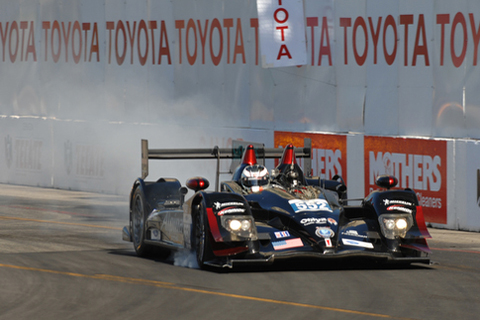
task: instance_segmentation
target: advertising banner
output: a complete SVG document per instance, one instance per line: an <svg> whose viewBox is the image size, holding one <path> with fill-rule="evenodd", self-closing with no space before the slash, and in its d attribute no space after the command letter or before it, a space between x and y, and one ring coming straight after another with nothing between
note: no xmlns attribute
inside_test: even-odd
<svg viewBox="0 0 480 320"><path fill-rule="evenodd" d="M51 121L43 120L43 126L39 126L37 122L33 119L26 118L6 119L1 118L0 121L0 126L2 130L0 134L2 149L0 149L0 167L1 171L0 178L2 182L27 185L31 184L44 187L48 187L52 186L52 162L51 127Z"/></svg>
<svg viewBox="0 0 480 320"><path fill-rule="evenodd" d="M409 188L414 190L421 205L427 222L447 224L447 164L446 141L384 137L364 136L365 190L366 194L378 188L375 183L377 177L385 174L395 176L398 180L397 188Z"/></svg>
<svg viewBox="0 0 480 320"><path fill-rule="evenodd" d="M336 175L341 176L347 183L347 141L346 136L316 133L287 132L277 131L274 134L274 143L275 147L284 147L289 144L292 144L296 147L303 147L305 138L310 138L312 145L312 175L317 176L323 179L331 179Z"/></svg>
<svg viewBox="0 0 480 320"><path fill-rule="evenodd" d="M176 123L180 128L186 125L262 129L298 132L363 132L369 135L398 135L432 137L480 138L480 100L478 64L480 39L480 2L471 0L448 1L314 0L259 0L111 1L80 0L72 1L0 1L4 9L0 13L0 63L3 75L0 81L0 114L50 117L88 121L99 120L163 124ZM263 61L276 68L262 68Z"/></svg>
<svg viewBox="0 0 480 320"><path fill-rule="evenodd" d="M305 65L307 61L305 30L305 22L303 0L257 0L257 6L262 64L263 68L292 66L299 65Z"/></svg>

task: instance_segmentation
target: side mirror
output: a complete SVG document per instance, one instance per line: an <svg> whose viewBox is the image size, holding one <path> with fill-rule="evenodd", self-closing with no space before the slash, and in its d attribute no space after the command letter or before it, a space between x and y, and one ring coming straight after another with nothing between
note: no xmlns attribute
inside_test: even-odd
<svg viewBox="0 0 480 320"><path fill-rule="evenodd" d="M394 187L398 184L398 180L396 177L387 175L382 175L377 177L376 182L375 182L377 186L382 187L380 188L390 189Z"/></svg>
<svg viewBox="0 0 480 320"><path fill-rule="evenodd" d="M206 189L209 187L209 182L206 178L200 177L194 177L187 180L186 185L188 188L194 190L195 192Z"/></svg>
<svg viewBox="0 0 480 320"><path fill-rule="evenodd" d="M341 194L345 194L347 190L347 188L344 181L342 177L338 175L334 175L332 178L332 180L334 180L340 183L340 184L336 186L336 190L339 195Z"/></svg>
<svg viewBox="0 0 480 320"><path fill-rule="evenodd" d="M185 196L188 192L188 189L187 188L182 186L179 190L180 198L180 206L182 206L184 202L185 198Z"/></svg>
<svg viewBox="0 0 480 320"><path fill-rule="evenodd" d="M346 193L347 189L347 188L344 184L340 184L336 186L336 189L337 193L342 194Z"/></svg>

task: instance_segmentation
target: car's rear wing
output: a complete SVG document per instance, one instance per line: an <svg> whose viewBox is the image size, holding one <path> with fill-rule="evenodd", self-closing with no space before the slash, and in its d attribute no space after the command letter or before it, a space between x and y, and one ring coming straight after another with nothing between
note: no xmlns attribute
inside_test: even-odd
<svg viewBox="0 0 480 320"><path fill-rule="evenodd" d="M220 148L216 146L213 148L199 148L177 149L148 149L148 140L141 139L141 176L143 180L149 175L149 160L154 159L166 160L171 159L216 159L216 176L215 191L219 189L219 175L224 172L220 172L220 159L232 159L231 170L239 164L246 146L251 144L254 145L257 159L262 159L264 164L266 159L277 159L281 158L284 150L283 148L265 148L263 144L253 143L237 140L233 142L234 147L230 148ZM294 149L296 157L305 159L303 167L307 176L310 176L311 170L311 138L304 138L304 147L298 147Z"/></svg>

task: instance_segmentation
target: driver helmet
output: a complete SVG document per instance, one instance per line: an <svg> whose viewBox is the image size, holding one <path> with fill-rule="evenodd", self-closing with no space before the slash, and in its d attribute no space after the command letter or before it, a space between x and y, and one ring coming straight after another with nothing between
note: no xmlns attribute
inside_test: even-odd
<svg viewBox="0 0 480 320"><path fill-rule="evenodd" d="M242 186L248 189L252 189L252 191L259 190L261 186L265 186L269 184L269 175L268 171L265 166L257 164L246 166L242 172L240 181Z"/></svg>

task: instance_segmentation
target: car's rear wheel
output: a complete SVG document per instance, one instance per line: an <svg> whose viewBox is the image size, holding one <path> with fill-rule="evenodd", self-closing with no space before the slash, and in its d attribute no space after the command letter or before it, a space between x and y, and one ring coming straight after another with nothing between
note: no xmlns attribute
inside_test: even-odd
<svg viewBox="0 0 480 320"><path fill-rule="evenodd" d="M206 267L205 263L212 258L213 254L212 250L210 246L210 237L208 231L208 225L206 219L206 213L204 209L203 205L199 205L199 207L195 215L194 222L193 236L195 253L198 265L202 269Z"/></svg>
<svg viewBox="0 0 480 320"><path fill-rule="evenodd" d="M145 244L145 221L147 213L146 210L146 202L143 194L141 190L137 188L134 193L132 205L130 218L131 222L132 237L134 248L138 256L144 257L149 255L152 251L152 246Z"/></svg>

